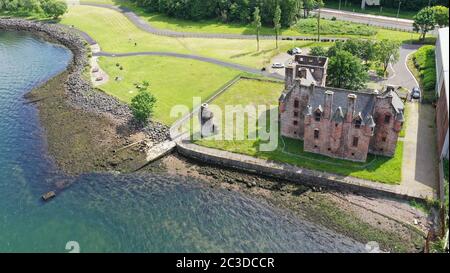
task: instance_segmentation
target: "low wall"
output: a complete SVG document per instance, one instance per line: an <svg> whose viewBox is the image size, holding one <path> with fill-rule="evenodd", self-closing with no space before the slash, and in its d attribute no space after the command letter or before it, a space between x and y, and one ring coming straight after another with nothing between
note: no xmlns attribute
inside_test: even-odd
<svg viewBox="0 0 450 273"><path fill-rule="evenodd" d="M373 182L351 177L345 177L301 168L287 164L274 162L243 155L204 147L194 144L187 140L177 141L177 151L183 156L209 164L211 164L265 176L277 179L281 179L308 186L321 187L338 191L348 191L357 192L365 194L409 200L423 200L422 196L412 196L397 189L395 185L390 185Z"/></svg>

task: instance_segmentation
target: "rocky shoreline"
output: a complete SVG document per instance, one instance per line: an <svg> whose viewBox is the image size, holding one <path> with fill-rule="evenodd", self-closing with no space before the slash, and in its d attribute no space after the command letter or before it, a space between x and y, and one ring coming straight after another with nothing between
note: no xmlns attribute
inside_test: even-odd
<svg viewBox="0 0 450 273"><path fill-rule="evenodd" d="M132 131L142 131L151 142L160 142L169 139L169 128L161 123L151 121L144 129L133 121L132 114L128 106L117 99L94 88L90 82L84 78L83 74L89 67L89 62L88 57L90 50L87 43L76 33L68 28L54 24L49 24L20 19L0 19L0 30L13 31L22 31L29 32L50 42L60 44L70 49L73 55L72 61L67 69L68 73L67 78L64 83L68 102L71 106L94 114L105 115L127 125Z"/></svg>

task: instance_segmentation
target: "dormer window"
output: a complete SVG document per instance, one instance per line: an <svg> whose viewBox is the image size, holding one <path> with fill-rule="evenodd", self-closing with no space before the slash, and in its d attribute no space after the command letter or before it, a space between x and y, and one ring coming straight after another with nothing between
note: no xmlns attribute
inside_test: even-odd
<svg viewBox="0 0 450 273"><path fill-rule="evenodd" d="M320 122L321 118L321 112L320 111L316 111L315 114L315 121Z"/></svg>
<svg viewBox="0 0 450 273"><path fill-rule="evenodd" d="M391 116L389 115L385 115L384 119L384 123L387 124L389 124L391 119Z"/></svg>
<svg viewBox="0 0 450 273"><path fill-rule="evenodd" d="M362 121L360 119L356 119L355 122L355 128L359 129L360 128L361 128Z"/></svg>

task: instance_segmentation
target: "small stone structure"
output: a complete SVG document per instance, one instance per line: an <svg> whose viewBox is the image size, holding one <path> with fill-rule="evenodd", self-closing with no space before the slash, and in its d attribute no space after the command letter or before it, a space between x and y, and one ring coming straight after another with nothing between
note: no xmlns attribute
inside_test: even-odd
<svg viewBox="0 0 450 273"><path fill-rule="evenodd" d="M279 100L279 107L281 134L287 137L304 140L304 151L326 155L332 157L364 162L367 158L368 153L390 156L395 154L398 136L402 128L404 120L404 105L394 88L389 86L381 93L376 90L356 91L326 87L326 75L328 60L324 57L297 55L292 65L286 68L285 89Z"/></svg>
<svg viewBox="0 0 450 273"><path fill-rule="evenodd" d="M217 133L218 132L218 128L217 127L214 123L214 113L208 109L208 104L204 103L205 104L202 104L199 110L199 121L201 128L201 137L208 137L213 135Z"/></svg>

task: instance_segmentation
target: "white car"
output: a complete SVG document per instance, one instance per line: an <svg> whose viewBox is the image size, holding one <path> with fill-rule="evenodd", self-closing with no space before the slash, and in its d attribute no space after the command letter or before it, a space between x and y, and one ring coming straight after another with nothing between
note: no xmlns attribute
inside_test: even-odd
<svg viewBox="0 0 450 273"><path fill-rule="evenodd" d="M285 67L284 64L280 63L273 63L272 66L272 68L276 69L280 69Z"/></svg>
<svg viewBox="0 0 450 273"><path fill-rule="evenodd" d="M292 49L292 53L295 55L296 54L301 54L302 52L302 50L300 48L296 47Z"/></svg>

